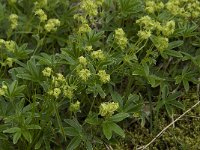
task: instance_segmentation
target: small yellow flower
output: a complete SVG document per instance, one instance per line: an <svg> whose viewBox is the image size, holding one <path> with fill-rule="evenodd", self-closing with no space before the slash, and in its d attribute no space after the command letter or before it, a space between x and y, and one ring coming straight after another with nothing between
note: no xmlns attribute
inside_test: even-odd
<svg viewBox="0 0 200 150"><path fill-rule="evenodd" d="M1 88L0 89L0 96L4 96L5 95L5 91Z"/></svg>
<svg viewBox="0 0 200 150"><path fill-rule="evenodd" d="M122 28L119 28L115 30L115 35L114 35L116 43L120 46L120 48L124 49L126 46L128 42L128 40L125 35L125 33Z"/></svg>
<svg viewBox="0 0 200 150"><path fill-rule="evenodd" d="M145 31L147 30L143 31L142 30L138 31L138 32L137 36L138 34L139 38L144 39L148 39L151 35L151 31Z"/></svg>
<svg viewBox="0 0 200 150"><path fill-rule="evenodd" d="M81 15L79 14L75 14L73 17L73 18L82 23L85 24L87 23L87 19Z"/></svg>
<svg viewBox="0 0 200 150"><path fill-rule="evenodd" d="M91 55L94 59L98 59L101 60L105 59L105 56L102 50L96 50L98 51L93 51L91 54Z"/></svg>
<svg viewBox="0 0 200 150"><path fill-rule="evenodd" d="M92 51L93 50L92 46L86 46L85 50L86 48L86 51Z"/></svg>
<svg viewBox="0 0 200 150"><path fill-rule="evenodd" d="M42 9L39 9L35 11L35 15L39 16L39 18L41 22L45 22L47 19L47 15L45 13Z"/></svg>
<svg viewBox="0 0 200 150"><path fill-rule="evenodd" d="M81 6L81 8L85 13L86 14L89 16L96 16L98 13L97 9L98 7L96 3L92 0L81 0L80 8Z"/></svg>
<svg viewBox="0 0 200 150"><path fill-rule="evenodd" d="M77 59L79 59L79 63L85 66L87 65L87 59L85 57L81 56Z"/></svg>
<svg viewBox="0 0 200 150"><path fill-rule="evenodd" d="M112 116L117 109L119 108L119 104L114 102L103 102L105 103L101 103L99 110L99 114L102 116Z"/></svg>
<svg viewBox="0 0 200 150"><path fill-rule="evenodd" d="M64 96L70 99L72 99L74 95L73 90L68 88L69 89L64 89L63 94L64 92Z"/></svg>
<svg viewBox="0 0 200 150"><path fill-rule="evenodd" d="M50 77L53 71L52 72L52 68L48 67L47 67L42 71L43 75L43 76Z"/></svg>
<svg viewBox="0 0 200 150"><path fill-rule="evenodd" d="M11 29L16 29L16 28L18 24L18 16L16 14L12 14L9 16L9 20L11 23Z"/></svg>
<svg viewBox="0 0 200 150"><path fill-rule="evenodd" d="M4 96L6 92L8 87L7 87L4 83L0 89L0 96Z"/></svg>
<svg viewBox="0 0 200 150"><path fill-rule="evenodd" d="M78 101L75 102L77 103L71 103L69 109L71 112L76 112L80 110L80 102Z"/></svg>
<svg viewBox="0 0 200 150"><path fill-rule="evenodd" d="M98 74L96 74L100 77L100 81L104 83L106 83L110 81L110 75L105 72L107 71L103 70L99 70Z"/></svg>
<svg viewBox="0 0 200 150"><path fill-rule="evenodd" d="M54 88L53 93L53 97L54 95L57 99L61 93L61 89L59 88Z"/></svg>
<svg viewBox="0 0 200 150"><path fill-rule="evenodd" d="M6 48L9 52L14 52L15 50L15 42L13 41L7 41L4 43Z"/></svg>
<svg viewBox="0 0 200 150"><path fill-rule="evenodd" d="M60 73L55 74L57 75L57 79L56 80L60 82L65 82L65 80L64 76Z"/></svg>
<svg viewBox="0 0 200 150"><path fill-rule="evenodd" d="M172 19L170 22L169 20L163 28L162 31L163 35L168 36L174 33L175 29L175 23Z"/></svg>
<svg viewBox="0 0 200 150"><path fill-rule="evenodd" d="M5 65L9 65L7 66L12 67L14 60L14 59L9 57L5 60L4 64L5 62Z"/></svg>
<svg viewBox="0 0 200 150"><path fill-rule="evenodd" d="M60 21L57 19L49 19L47 22L47 23L44 28L46 28L44 29L48 32L55 31L58 29L56 28L60 26Z"/></svg>
<svg viewBox="0 0 200 150"><path fill-rule="evenodd" d="M87 23L84 23L83 25L82 23L78 30L78 33L82 34L80 33L86 33L91 31L91 29Z"/></svg>
<svg viewBox="0 0 200 150"><path fill-rule="evenodd" d="M6 91L7 91L8 88L7 85L3 84L2 87L3 90Z"/></svg>
<svg viewBox="0 0 200 150"><path fill-rule="evenodd" d="M90 71L87 69L82 69L78 74L80 78L84 81L86 81L91 75Z"/></svg>

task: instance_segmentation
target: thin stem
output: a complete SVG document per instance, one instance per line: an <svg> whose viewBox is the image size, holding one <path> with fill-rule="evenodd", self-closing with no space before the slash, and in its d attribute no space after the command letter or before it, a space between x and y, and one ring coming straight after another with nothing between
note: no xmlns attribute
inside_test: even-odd
<svg viewBox="0 0 200 150"><path fill-rule="evenodd" d="M56 113L56 117L59 127L64 138L66 141L66 138L64 134L64 129L62 125L60 116L58 110L56 106L56 102L53 103L54 112Z"/></svg>

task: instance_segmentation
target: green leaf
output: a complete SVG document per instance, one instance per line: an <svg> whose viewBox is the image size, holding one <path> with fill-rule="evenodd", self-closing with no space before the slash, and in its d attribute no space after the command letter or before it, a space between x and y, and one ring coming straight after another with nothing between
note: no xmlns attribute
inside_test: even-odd
<svg viewBox="0 0 200 150"><path fill-rule="evenodd" d="M180 92L176 92L170 95L166 98L166 101L169 101L177 99L181 94Z"/></svg>
<svg viewBox="0 0 200 150"><path fill-rule="evenodd" d="M80 144L81 142L81 138L79 137L74 137L70 142L66 149L67 150L73 150L77 148Z"/></svg>
<svg viewBox="0 0 200 150"><path fill-rule="evenodd" d="M165 99L169 94L169 88L167 84L164 84L161 88L162 95L162 99Z"/></svg>
<svg viewBox="0 0 200 150"><path fill-rule="evenodd" d="M77 119L74 118L73 120L71 119L64 119L64 121L72 127L76 129L78 132L82 132L82 127L77 120Z"/></svg>
<svg viewBox="0 0 200 150"><path fill-rule="evenodd" d="M8 136L6 134L0 133L0 140L8 140Z"/></svg>
<svg viewBox="0 0 200 150"><path fill-rule="evenodd" d="M30 143L32 143L32 137L29 131L27 130L23 130L22 133L23 137Z"/></svg>
<svg viewBox="0 0 200 150"><path fill-rule="evenodd" d="M184 42L181 40L177 40L179 41L174 41L169 43L168 48L168 50L171 50L182 45L183 45Z"/></svg>
<svg viewBox="0 0 200 150"><path fill-rule="evenodd" d="M170 104L165 104L165 107L169 116L171 117L173 114L173 110L172 106L168 105Z"/></svg>
<svg viewBox="0 0 200 150"><path fill-rule="evenodd" d="M86 122L89 124L93 125L97 125L100 124L100 119L99 121L98 114L96 113L90 112L85 121Z"/></svg>
<svg viewBox="0 0 200 150"><path fill-rule="evenodd" d="M165 50L163 53L168 55L171 56L180 58L183 57L183 56L180 51L170 50Z"/></svg>
<svg viewBox="0 0 200 150"><path fill-rule="evenodd" d="M40 129L42 128L38 125L32 124L30 125L29 126L28 124L27 129Z"/></svg>
<svg viewBox="0 0 200 150"><path fill-rule="evenodd" d="M87 150L93 150L92 143L90 141L86 141L86 146Z"/></svg>
<svg viewBox="0 0 200 150"><path fill-rule="evenodd" d="M42 136L38 141L35 146L35 149L39 149L41 147L43 140Z"/></svg>
<svg viewBox="0 0 200 150"><path fill-rule="evenodd" d="M73 127L64 127L64 133L69 136L78 136L81 134Z"/></svg>
<svg viewBox="0 0 200 150"><path fill-rule="evenodd" d="M149 65L148 67L147 63L143 63L142 65L146 76L149 76Z"/></svg>
<svg viewBox="0 0 200 150"><path fill-rule="evenodd" d="M110 140L112 136L112 130L111 123L109 122L104 122L102 125L103 129L103 133L108 140Z"/></svg>
<svg viewBox="0 0 200 150"><path fill-rule="evenodd" d="M17 132L16 132L13 137L13 144L16 144L20 138L21 136L21 131Z"/></svg>
<svg viewBox="0 0 200 150"><path fill-rule="evenodd" d="M3 131L3 133L11 133L20 132L21 130L22 129L18 127L14 127Z"/></svg>
<svg viewBox="0 0 200 150"><path fill-rule="evenodd" d="M111 91L111 96L113 101L118 103L121 108L123 105L123 100L120 94L115 91Z"/></svg>
<svg viewBox="0 0 200 150"><path fill-rule="evenodd" d="M124 138L125 138L125 134L122 128L115 123L111 123L111 129L117 134L123 137Z"/></svg>
<svg viewBox="0 0 200 150"><path fill-rule="evenodd" d="M129 114L127 113L119 113L117 114L112 116L110 119L115 122L119 122L123 120L128 117L129 117Z"/></svg>
<svg viewBox="0 0 200 150"><path fill-rule="evenodd" d="M170 105L172 105L183 110L185 109L185 107L181 102L174 100L172 101L170 101Z"/></svg>
<svg viewBox="0 0 200 150"><path fill-rule="evenodd" d="M190 91L189 90L189 82L187 80L183 80L183 85L186 92Z"/></svg>

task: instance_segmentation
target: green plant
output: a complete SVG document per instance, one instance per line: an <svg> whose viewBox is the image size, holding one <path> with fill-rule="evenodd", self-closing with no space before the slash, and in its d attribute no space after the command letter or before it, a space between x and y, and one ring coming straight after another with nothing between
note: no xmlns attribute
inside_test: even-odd
<svg viewBox="0 0 200 150"><path fill-rule="evenodd" d="M152 133L157 130L156 124L162 116L162 112L167 112L169 118L173 119L174 114L183 110L187 106L184 102L184 98L196 84L199 84L198 77L200 64L199 58L199 29L200 3L196 0L186 0L178 2L173 0L67 0L1 0L0 5L0 82L0 113L0 142L3 148L7 146L11 149L92 149L114 144L114 138L126 139L126 131L130 128L129 120L137 120L144 127L149 127Z"/></svg>

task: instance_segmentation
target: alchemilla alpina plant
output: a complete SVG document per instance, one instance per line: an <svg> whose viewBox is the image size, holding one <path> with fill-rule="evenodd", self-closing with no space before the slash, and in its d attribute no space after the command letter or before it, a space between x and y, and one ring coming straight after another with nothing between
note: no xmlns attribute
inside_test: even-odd
<svg viewBox="0 0 200 150"><path fill-rule="evenodd" d="M91 149L112 148L117 149L120 140L126 140L126 136L132 129L137 130L138 123L149 130L152 134L157 133L159 118L165 116L169 120L173 121L175 115L183 111L187 106L183 98L199 85L200 61L200 34L199 29L200 19L200 2L196 0L79 0L1 0L0 5L0 112L0 149L5 150L26 150L38 149L42 150L61 149L71 150L76 149ZM131 146L127 147L135 150L138 145L131 144L135 142L128 141Z"/></svg>

